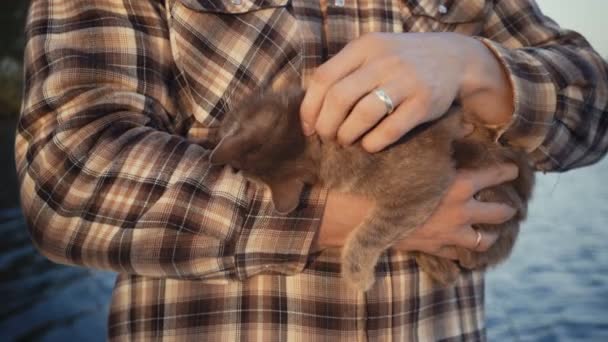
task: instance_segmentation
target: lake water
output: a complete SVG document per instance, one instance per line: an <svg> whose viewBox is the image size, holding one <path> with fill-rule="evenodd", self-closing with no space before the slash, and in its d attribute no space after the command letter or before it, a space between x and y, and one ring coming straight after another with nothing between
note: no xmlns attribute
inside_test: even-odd
<svg viewBox="0 0 608 342"><path fill-rule="evenodd" d="M594 166L557 175L552 174L538 177L538 183L527 219L511 259L497 269L488 273L486 290L487 296L486 309L488 324L488 336L491 341L608 341L608 159Z"/></svg>
<svg viewBox="0 0 608 342"><path fill-rule="evenodd" d="M508 262L489 272L487 279L486 315L489 341L608 341L608 184L608 160L594 166L558 175L543 175L539 177L528 220L524 226L513 255ZM23 222L17 210L0 211L0 291L2 298L0 309L0 341L26 340L45 341L104 341L109 299L114 279L114 274L52 264L36 253L30 242Z"/></svg>

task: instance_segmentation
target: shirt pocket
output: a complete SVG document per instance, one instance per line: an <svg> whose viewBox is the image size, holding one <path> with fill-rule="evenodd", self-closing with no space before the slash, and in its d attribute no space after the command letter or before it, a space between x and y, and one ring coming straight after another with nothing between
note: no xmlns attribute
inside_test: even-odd
<svg viewBox="0 0 608 342"><path fill-rule="evenodd" d="M484 22L490 9L491 2L487 0L403 0L404 5L403 18L407 31L426 32L443 32L447 31L456 32L469 35L476 35L480 33L483 27Z"/></svg>
<svg viewBox="0 0 608 342"><path fill-rule="evenodd" d="M194 126L211 127L218 125L225 113L262 86L269 83L276 75L287 73L297 75L301 73L302 43L297 21L294 16L289 0L174 0L170 7L170 26L173 56L180 74L180 83L185 87L184 107L195 116Z"/></svg>

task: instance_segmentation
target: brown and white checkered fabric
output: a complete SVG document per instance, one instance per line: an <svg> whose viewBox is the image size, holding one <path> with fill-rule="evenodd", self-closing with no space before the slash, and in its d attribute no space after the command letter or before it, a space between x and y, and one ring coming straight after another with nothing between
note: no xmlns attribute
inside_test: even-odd
<svg viewBox="0 0 608 342"><path fill-rule="evenodd" d="M493 1L479 0L345 0L343 7L328 1L325 13L317 0L33 0L28 18L24 105L18 129L16 155L22 191L22 203L35 245L53 261L119 271L109 321L109 337L113 340L288 341L475 341L485 339L483 309L483 274L464 273L456 286L444 289L433 287L409 256L394 252L385 253L378 267L376 286L364 296L348 289L339 277L338 251L309 252L322 213L326 190L313 188L307 191L298 210L286 217L274 214L267 190L245 182L239 173L208 164L209 144L216 126L234 105L278 74L298 73L307 80L314 68L338 52L348 42L370 31L405 32L454 31L477 37L491 48L509 72L515 94L515 119L501 134L500 142L526 147L540 170L565 170L595 162L606 152L608 143L606 106L608 97L607 66L580 35L563 29L544 16L530 0Z"/></svg>

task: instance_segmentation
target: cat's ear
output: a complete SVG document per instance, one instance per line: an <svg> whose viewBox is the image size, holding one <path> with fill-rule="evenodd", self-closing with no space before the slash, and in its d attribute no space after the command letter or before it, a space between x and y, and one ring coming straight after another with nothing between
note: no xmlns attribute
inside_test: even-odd
<svg viewBox="0 0 608 342"><path fill-rule="evenodd" d="M300 195L304 188L304 183L298 179L288 179L272 182L269 185L271 190L273 203L276 211L282 214L286 214L291 212L298 207Z"/></svg>
<svg viewBox="0 0 608 342"><path fill-rule="evenodd" d="M241 133L236 124L235 126L230 129L230 130L219 142L213 150L209 156L209 160L212 165L223 165L228 164L232 161L237 157L241 155L242 150L244 147L244 139Z"/></svg>

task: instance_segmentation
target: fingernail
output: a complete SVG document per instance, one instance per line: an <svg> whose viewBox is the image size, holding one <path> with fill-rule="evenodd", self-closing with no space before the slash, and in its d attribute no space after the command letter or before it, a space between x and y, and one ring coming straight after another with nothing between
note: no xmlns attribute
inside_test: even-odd
<svg viewBox="0 0 608 342"><path fill-rule="evenodd" d="M303 129L303 131L305 135L309 136L313 134L314 133L314 129L311 126L311 125L305 122L302 123Z"/></svg>
<svg viewBox="0 0 608 342"><path fill-rule="evenodd" d="M376 146L371 145L367 144L362 144L363 147L366 152L371 153L375 153L381 150L381 149Z"/></svg>
<svg viewBox="0 0 608 342"><path fill-rule="evenodd" d="M506 167L507 173L509 178L514 179L518 177L519 169L516 164L507 164L507 169Z"/></svg>
<svg viewBox="0 0 608 342"><path fill-rule="evenodd" d="M507 220L513 218L517 212L517 210L509 206L507 206L505 215Z"/></svg>

